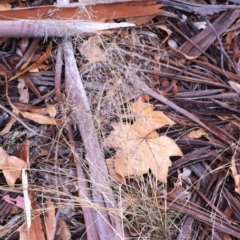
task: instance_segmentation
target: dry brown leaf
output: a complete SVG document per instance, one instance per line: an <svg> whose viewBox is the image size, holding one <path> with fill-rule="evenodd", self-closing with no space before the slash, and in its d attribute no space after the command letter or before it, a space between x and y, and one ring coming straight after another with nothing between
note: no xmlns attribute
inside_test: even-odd
<svg viewBox="0 0 240 240"><path fill-rule="evenodd" d="M21 159L14 156L9 156L1 147L0 150L0 160L1 158L0 165L0 169L2 169L4 175L9 186L14 186L15 181L19 178L21 177L21 171L23 168L27 168L27 163L22 160Z"/></svg>
<svg viewBox="0 0 240 240"><path fill-rule="evenodd" d="M56 223L54 222L56 222L55 213L55 207L52 201L50 200L52 199L48 199L47 204L47 212L46 210L47 215L45 219L45 226L47 238L47 240L51 240L54 233L54 228Z"/></svg>
<svg viewBox="0 0 240 240"><path fill-rule="evenodd" d="M136 120L133 125L134 130L141 136L143 137L152 138L157 138L158 136L157 132L153 131L164 126L169 125L171 126L175 124L172 120L167 117L163 112L159 111L155 111L152 109L156 108L151 104L146 103L139 100L135 102L134 102L131 107L134 114Z"/></svg>
<svg viewBox="0 0 240 240"><path fill-rule="evenodd" d="M106 57L104 53L100 48L99 45L100 47L98 36L93 36L95 37L91 37L85 42L84 42L82 46L76 48L80 51L80 53L83 55L87 58L90 63L95 63L101 61L106 61Z"/></svg>
<svg viewBox="0 0 240 240"><path fill-rule="evenodd" d="M26 112L22 112L23 117L31 120L37 123L42 124L54 125L58 125L62 124L62 121L60 120L56 120L56 119L45 116L35 113Z"/></svg>
<svg viewBox="0 0 240 240"><path fill-rule="evenodd" d="M48 113L47 108L43 107L45 108L40 107L36 108L38 107L34 108L27 109L27 110L32 113L36 113L42 115L47 115Z"/></svg>
<svg viewBox="0 0 240 240"><path fill-rule="evenodd" d="M110 159L106 159L106 165L108 169L109 175L117 182L124 184L126 182L124 178L118 174L116 173L115 168L115 162L114 158L108 158Z"/></svg>
<svg viewBox="0 0 240 240"><path fill-rule="evenodd" d="M123 124L115 124L114 129L110 135L106 139L104 144L108 147L112 147L118 150L114 158L115 160L115 169L116 173L123 177L131 176L132 175L136 176L140 176L148 172L149 168L159 181L163 182L167 181L168 168L172 165L172 163L169 157L172 156L181 156L183 155L179 147L175 143L172 139L166 136L162 136L154 139L145 139L141 136L133 129L131 125Z"/></svg>
<svg viewBox="0 0 240 240"><path fill-rule="evenodd" d="M11 5L7 3L1 3L0 6L0 11L4 10L8 10L11 9Z"/></svg>
<svg viewBox="0 0 240 240"><path fill-rule="evenodd" d="M236 191L239 195L240 193L240 174L238 172L237 167L236 169L235 159L236 158L232 157L231 162L231 169L232 173L235 183L235 193Z"/></svg>
<svg viewBox="0 0 240 240"><path fill-rule="evenodd" d="M30 102L29 101L29 93L28 88L23 78L19 78L18 81L19 82L17 86L19 95L20 95L19 102L26 103Z"/></svg>
<svg viewBox="0 0 240 240"><path fill-rule="evenodd" d="M200 128L197 130L193 130L187 133L183 138L188 139L197 139L202 137L203 136L207 137L208 139L209 135L204 129Z"/></svg>
<svg viewBox="0 0 240 240"><path fill-rule="evenodd" d="M70 240L71 238L71 234L69 230L69 228L65 221L61 218L59 218L57 226L57 228L55 240Z"/></svg>
<svg viewBox="0 0 240 240"><path fill-rule="evenodd" d="M46 104L47 111L50 116L50 117L54 118L56 116L57 112L55 106L52 104L50 104L46 102L45 104Z"/></svg>

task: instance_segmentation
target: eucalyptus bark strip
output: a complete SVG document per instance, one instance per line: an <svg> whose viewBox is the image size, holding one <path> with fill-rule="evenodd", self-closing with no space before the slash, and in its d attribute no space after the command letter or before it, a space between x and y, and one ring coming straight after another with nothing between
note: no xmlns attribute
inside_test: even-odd
<svg viewBox="0 0 240 240"><path fill-rule="evenodd" d="M90 107L75 60L72 43L70 40L66 40L63 47L66 73L65 74L66 88L68 96L67 97L73 112L74 119L79 129L86 153L86 157L89 167L89 174L92 193L92 200L96 227L99 235L99 239L103 240L110 239L119 240L125 239L126 235L124 232L122 224L118 218L111 213L110 211L117 212L117 204L112 191L109 185L108 173L104 157L100 147L95 129Z"/></svg>

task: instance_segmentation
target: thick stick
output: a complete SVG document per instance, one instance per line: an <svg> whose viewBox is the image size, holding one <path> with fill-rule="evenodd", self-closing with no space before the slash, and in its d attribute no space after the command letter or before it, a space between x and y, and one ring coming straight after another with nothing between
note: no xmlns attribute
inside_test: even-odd
<svg viewBox="0 0 240 240"><path fill-rule="evenodd" d="M108 173L103 154L100 147L95 129L90 107L75 60L72 43L69 39L64 42L64 56L66 72L65 74L66 88L68 95L68 100L73 112L74 119L79 129L86 153L86 160L88 161L91 184L93 204L95 215L95 222L98 233L101 240L111 239L116 240L125 239L126 236L121 223L111 212L117 210L116 202L114 198L113 193L109 185Z"/></svg>
<svg viewBox="0 0 240 240"><path fill-rule="evenodd" d="M25 37L60 37L79 36L83 37L84 36L88 36L100 30L104 30L117 28L122 27L134 26L134 24L124 22L120 23L105 23L89 22L85 22L81 20L51 20L48 19L44 20L29 20L7 21L0 21L0 37L16 37L20 38Z"/></svg>
<svg viewBox="0 0 240 240"><path fill-rule="evenodd" d="M79 193L78 193L80 200L86 228L87 230L87 234L88 240L98 240L98 234L94 223L93 212L91 208L85 206L87 202L91 201L91 200L88 183L86 177L85 173L84 175L84 170L80 162L81 161L76 160L75 163L76 163L78 182L78 187ZM63 104L63 98L61 94L61 85L62 61L63 50L61 44L58 45L56 60L55 75L55 92L61 112L62 116L66 119L66 111ZM75 154L75 146L73 136L72 129L69 123L66 123L66 127L68 134L68 139L70 143L74 156ZM76 155L73 159L77 159Z"/></svg>

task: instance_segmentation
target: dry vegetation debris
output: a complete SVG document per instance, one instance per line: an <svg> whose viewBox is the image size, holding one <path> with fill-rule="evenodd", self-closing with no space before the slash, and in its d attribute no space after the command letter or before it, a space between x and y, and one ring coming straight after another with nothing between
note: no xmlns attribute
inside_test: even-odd
<svg viewBox="0 0 240 240"><path fill-rule="evenodd" d="M0 239L58 240L77 239L99 240L116 239L239 239L240 199L239 136L240 52L238 43L240 7L239 1L187 0L160 0L138 1L121 0L71 1L66 5L50 0L3 0L0 4L0 197Z"/></svg>

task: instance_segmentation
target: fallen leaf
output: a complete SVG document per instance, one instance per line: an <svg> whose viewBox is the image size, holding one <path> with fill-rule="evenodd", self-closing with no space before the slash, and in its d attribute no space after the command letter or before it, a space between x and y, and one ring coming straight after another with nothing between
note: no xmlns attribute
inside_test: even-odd
<svg viewBox="0 0 240 240"><path fill-rule="evenodd" d="M126 182L124 178L118 174L116 173L115 168L115 162L114 158L108 158L110 159L106 159L106 167L107 165L109 175L113 178L116 182L124 184Z"/></svg>
<svg viewBox="0 0 240 240"><path fill-rule="evenodd" d="M83 55L87 58L90 63L95 63L101 61L106 61L106 57L104 53L100 48L100 46L98 36L93 36L95 37L89 37L89 39L85 42L84 42L82 46L76 48L80 51L80 53Z"/></svg>
<svg viewBox="0 0 240 240"><path fill-rule="evenodd" d="M24 116L23 117L31 120L37 123L41 124L56 125L60 125L62 124L62 120L56 120L56 119L45 116L35 113L26 112L22 112L20 113Z"/></svg>
<svg viewBox="0 0 240 240"><path fill-rule="evenodd" d="M207 137L208 139L209 135L204 129L200 128L197 130L193 130L187 133L183 138L186 139L197 139L202 137L203 136Z"/></svg>
<svg viewBox="0 0 240 240"><path fill-rule="evenodd" d="M26 103L30 102L29 101L29 93L28 88L23 78L19 78L18 81L19 82L17 86L19 95L20 95L19 102Z"/></svg>
<svg viewBox="0 0 240 240"><path fill-rule="evenodd" d="M21 159L14 156L9 156L1 147L0 149L0 159L1 157L0 165L0 169L2 169L4 175L9 186L13 187L16 180L21 177L21 171L22 169L27 167L27 163L22 160Z"/></svg>
<svg viewBox="0 0 240 240"><path fill-rule="evenodd" d="M57 112L55 106L52 104L48 104L50 103L45 102L48 114L50 115L50 117L54 118L56 116Z"/></svg>
<svg viewBox="0 0 240 240"><path fill-rule="evenodd" d="M68 226L65 221L61 218L59 218L57 226L57 228L55 240L70 240L71 238L71 234Z"/></svg>
<svg viewBox="0 0 240 240"><path fill-rule="evenodd" d="M47 207L46 212L47 215L45 219L45 226L47 238L47 240L49 240L53 239L54 229L56 223L55 212L55 207L52 201L50 200L52 199L48 199L47 203Z"/></svg>
<svg viewBox="0 0 240 240"><path fill-rule="evenodd" d="M232 156L231 163L231 169L232 173L235 183L235 193L236 191L239 195L240 193L240 175L237 170L235 162L235 158L233 157Z"/></svg>
<svg viewBox="0 0 240 240"><path fill-rule="evenodd" d="M115 124L114 129L109 136L105 139L105 145L108 147L112 147L118 149L118 150L114 158L115 160L115 169L116 173L123 177L126 177L132 175L136 176L140 176L148 172L149 168L159 181L163 182L167 181L168 168L172 165L172 163L169 157L172 156L183 156L182 152L172 139L166 136L161 136L157 138L152 139L144 138L135 131L131 125L125 124Z"/></svg>
<svg viewBox="0 0 240 240"><path fill-rule="evenodd" d="M157 132L153 130L158 129L167 125L171 126L175 124L172 120L167 117L163 112L159 111L154 111L155 107L151 104L146 103L139 100L132 104L131 108L134 114L136 120L133 125L134 130L141 136L143 137L152 138L157 138L158 136Z"/></svg>

